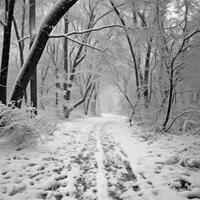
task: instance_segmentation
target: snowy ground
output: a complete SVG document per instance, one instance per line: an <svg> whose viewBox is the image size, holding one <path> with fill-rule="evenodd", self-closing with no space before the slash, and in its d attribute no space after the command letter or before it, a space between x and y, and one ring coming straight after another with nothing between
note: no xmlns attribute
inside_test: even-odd
<svg viewBox="0 0 200 200"><path fill-rule="evenodd" d="M23 149L13 147L3 140L0 141L0 200L23 200L27 199L70 200L76 199L93 200L97 199L102 200L171 200L200 199L200 135L190 136L184 135L180 136L164 135L157 137L147 137L141 129L137 127L129 128L125 118L120 116L106 115L102 117L80 119L59 123L56 130L53 135L43 139L40 143L35 146Z"/></svg>

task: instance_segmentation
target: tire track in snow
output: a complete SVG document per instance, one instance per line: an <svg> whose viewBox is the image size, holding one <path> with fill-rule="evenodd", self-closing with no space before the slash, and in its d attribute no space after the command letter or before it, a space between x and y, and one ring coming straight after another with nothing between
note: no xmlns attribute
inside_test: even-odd
<svg viewBox="0 0 200 200"><path fill-rule="evenodd" d="M96 200L97 198L97 187L96 189L97 182L96 178L97 168L97 164L95 156L95 154L97 150L97 141L94 132L96 130L96 126L94 126L92 130L88 132L88 137L87 141L84 145L84 146L79 153L74 159L72 162L78 165L80 170L80 175L76 181L76 194L75 198L79 200L86 200L84 199L92 200Z"/></svg>
<svg viewBox="0 0 200 200"><path fill-rule="evenodd" d="M120 146L115 141L106 128L106 126L111 123L107 121L93 121L92 124L88 124L83 130L81 126L76 128L76 130L64 131L59 132L65 137L61 137L55 138L63 140L58 148L52 149L52 152L44 153L37 155L37 159L33 158L27 161L25 161L23 170L25 173L24 183L26 187L23 191L19 189L17 194L15 189L13 190L16 194L13 193L13 198L24 199L17 195L24 193L28 195L26 199L53 199L59 200L64 199L91 200L134 200L128 191L136 192L140 188L136 183L136 177L131 168L127 157ZM34 193L30 198L31 192L32 189ZM27 154L26 157L29 159Z"/></svg>
<svg viewBox="0 0 200 200"><path fill-rule="evenodd" d="M109 197L112 199L119 200L132 200L136 195L137 197L136 192L140 190L140 189L139 185L135 182L137 182L137 178L133 172L127 157L126 155L120 146L115 142L113 137L106 130L106 123L105 123L100 130L100 138L101 144L105 158L104 164L105 174L107 181L107 185Z"/></svg>
<svg viewBox="0 0 200 200"><path fill-rule="evenodd" d="M97 189L98 200L108 200L110 199L109 196L107 184L107 180L105 176L104 164L103 163L105 159L105 156L101 145L100 136L100 127L99 127L96 133L97 143L97 147L96 158L98 167L97 178L97 185L98 191Z"/></svg>

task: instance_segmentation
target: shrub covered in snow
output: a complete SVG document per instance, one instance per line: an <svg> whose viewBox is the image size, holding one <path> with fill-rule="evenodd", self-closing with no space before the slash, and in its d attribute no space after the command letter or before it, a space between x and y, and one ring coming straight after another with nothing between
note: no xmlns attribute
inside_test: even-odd
<svg viewBox="0 0 200 200"><path fill-rule="evenodd" d="M35 143L36 141L44 130L46 128L52 128L52 126L46 125L45 124L45 118L40 116L36 116L34 113L32 108L23 108L19 109L17 108L9 107L0 103L0 137L3 137L10 140L15 144L17 145L22 144L28 144Z"/></svg>

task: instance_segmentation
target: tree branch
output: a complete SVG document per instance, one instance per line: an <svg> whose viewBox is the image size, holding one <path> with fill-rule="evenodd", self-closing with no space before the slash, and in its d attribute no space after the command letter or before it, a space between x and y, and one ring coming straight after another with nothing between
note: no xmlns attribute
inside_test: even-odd
<svg viewBox="0 0 200 200"><path fill-rule="evenodd" d="M171 123L168 127L168 128L165 129L164 132L167 132L172 126L176 120L182 116L191 112L195 112L200 113L200 111L198 110L188 110L190 111L186 111L177 116L173 119Z"/></svg>
<svg viewBox="0 0 200 200"><path fill-rule="evenodd" d="M128 29L124 24L123 26L118 24L114 24L112 25L107 25L102 27L96 28L91 28L86 30L80 31L76 31L68 33L67 36L69 36L79 34L84 34L90 32L94 32L99 31L104 29L113 28L119 28Z"/></svg>
<svg viewBox="0 0 200 200"><path fill-rule="evenodd" d="M178 51L174 57L173 58L171 64L172 62L172 67L174 63L177 58L182 51L183 51L185 43L192 37L196 34L200 32L200 29L199 28L197 29L187 36L183 38L182 44L181 45Z"/></svg>
<svg viewBox="0 0 200 200"><path fill-rule="evenodd" d="M20 39L18 42L21 42L27 39L31 38L31 36L29 35L25 37Z"/></svg>
<svg viewBox="0 0 200 200"><path fill-rule="evenodd" d="M140 88L139 77L138 68L137 64L136 57L133 47L131 40L127 31L127 29L123 29L125 30L126 37L130 50L131 55L133 60L135 73L136 85L137 91L137 95L139 99L139 86ZM126 24L124 20L118 10L113 1L114 0L110 0L110 2L113 8L121 23L125 28L126 26Z"/></svg>
<svg viewBox="0 0 200 200"><path fill-rule="evenodd" d="M108 11L102 15L97 18L94 22L94 24L97 24L98 20L99 21L104 17L109 14L113 12L114 9L112 7L112 9ZM130 2L128 1L126 2L125 2L121 4L116 6L118 8L127 4L128 3Z"/></svg>
<svg viewBox="0 0 200 200"><path fill-rule="evenodd" d="M69 39L71 41L84 46L94 49L98 51L99 51L103 52L104 51L94 46L81 42L72 38L66 35L69 35L67 34L60 34L58 35L50 35L49 38L64 38L62 37Z"/></svg>

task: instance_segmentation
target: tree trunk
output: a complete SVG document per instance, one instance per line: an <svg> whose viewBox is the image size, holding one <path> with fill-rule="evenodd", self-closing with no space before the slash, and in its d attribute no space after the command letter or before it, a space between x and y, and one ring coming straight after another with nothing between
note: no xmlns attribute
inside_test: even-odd
<svg viewBox="0 0 200 200"><path fill-rule="evenodd" d="M170 79L169 90L169 94L168 103L167 110L166 114L165 119L162 126L162 130L165 131L169 120L170 115L173 102L173 93L174 89L173 80L173 71L171 68Z"/></svg>
<svg viewBox="0 0 200 200"><path fill-rule="evenodd" d="M93 115L97 115L98 111L97 113L97 100L98 94L99 90L98 92L99 88L99 84L96 83L95 85L93 98L92 105L92 110L91 108Z"/></svg>
<svg viewBox="0 0 200 200"><path fill-rule="evenodd" d="M140 96L139 92L140 94L140 89L139 76L137 63L135 54L131 40L131 38L130 38L128 33L125 29L126 37L127 41L129 46L131 55L133 60L135 73L136 86L136 90L138 98L138 100ZM126 26L126 24L124 20L121 16L117 8L112 0L110 0L110 2L120 21L123 26Z"/></svg>
<svg viewBox="0 0 200 200"><path fill-rule="evenodd" d="M26 0L23 0L23 8L22 12L21 25L21 38L24 38L25 27L25 23L26 11ZM24 49L24 41L25 40L21 41L22 48Z"/></svg>
<svg viewBox="0 0 200 200"><path fill-rule="evenodd" d="M149 84L149 80L150 64L151 48L152 37L151 39L150 37L150 41L148 43L146 58L145 64L144 79L144 94L143 92L144 98L144 103L145 107L148 107L149 101L149 90L148 86Z"/></svg>
<svg viewBox="0 0 200 200"><path fill-rule="evenodd" d="M21 36L19 30L17 23L17 21L16 21L14 16L13 18L13 23L16 35L16 37L18 41L18 45L20 54L20 58L21 66L22 68L24 61L24 40L20 41L20 39L24 38L25 23L26 9L26 2L27 1L23 0L22 18L21 19ZM27 103L27 93L25 90L24 99L26 105Z"/></svg>
<svg viewBox="0 0 200 200"><path fill-rule="evenodd" d="M16 36L17 40L18 40L18 44L20 57L20 62L21 66L22 66L24 62L23 47L20 41L21 37L20 39L20 36L18 28L17 23L14 17L13 18L13 23Z"/></svg>
<svg viewBox="0 0 200 200"><path fill-rule="evenodd" d="M84 45L82 44L81 43L77 51L72 63L68 69L68 77L67 90L65 94L65 98L69 103L71 96L71 88L72 88L75 75L76 70L78 65L85 59L86 55L86 50ZM95 21L96 13L95 15L95 10L96 6L92 7L91 1L89 1L89 8L90 8L89 12L87 11L85 12L88 12L89 18L87 26L87 29L93 28L96 22ZM85 33L83 38L81 42L83 43L87 43L91 32L86 32L88 33ZM64 112L68 109L68 105L66 104L63 109L64 111Z"/></svg>
<svg viewBox="0 0 200 200"><path fill-rule="evenodd" d="M35 0L29 0L29 33L31 37L30 44L30 49L34 41L36 29L36 4ZM31 106L36 109L34 109L34 113L37 114L37 69L36 69L33 75L30 80L30 98Z"/></svg>
<svg viewBox="0 0 200 200"><path fill-rule="evenodd" d="M48 64L46 68L47 69L42 69L41 72L41 80L40 93L40 97L41 95L40 100L40 106L44 111L45 109L43 102L44 89L45 85L45 81L48 74L48 71L50 67L50 64Z"/></svg>
<svg viewBox="0 0 200 200"><path fill-rule="evenodd" d="M51 32L55 26L62 17L78 0L60 0L55 4L53 8L50 12L45 18L42 24L41 25L37 35L32 46L28 56L17 78L15 85L11 94L10 101L14 101L16 106L20 107L20 101L22 100L24 93L25 90L31 77L32 77L36 70L37 65L41 57Z"/></svg>
<svg viewBox="0 0 200 200"><path fill-rule="evenodd" d="M94 84L91 89L88 99L87 104L86 102L85 112L86 116L88 113L89 107L92 96L93 93L95 88L95 84Z"/></svg>
<svg viewBox="0 0 200 200"><path fill-rule="evenodd" d="M26 0L23 0L23 9L22 13L21 26L21 38L24 38L25 26L26 9ZM27 104L28 100L27 93L26 89L24 92L24 96L25 104ZM23 40L19 43L21 43L22 50L22 54L24 50L24 40ZM23 58L23 62L21 66L23 66L24 60Z"/></svg>
<svg viewBox="0 0 200 200"><path fill-rule="evenodd" d="M58 92L60 88L59 77L59 70L57 66L56 67L55 72L56 82L56 86L55 84L56 88L55 93L56 98L55 103L55 107L57 107L59 103L59 93Z"/></svg>
<svg viewBox="0 0 200 200"><path fill-rule="evenodd" d="M20 58L21 66L22 68L24 61L24 51L23 53L24 49L24 43L21 41L19 40L25 36L21 37L20 38L20 34L18 28L17 23L14 17L13 18L13 22L16 35L16 37L18 41L18 45L20 54ZM25 90L24 98L26 105L27 103L27 94Z"/></svg>
<svg viewBox="0 0 200 200"><path fill-rule="evenodd" d="M6 2L5 11L5 17L6 25L4 26L3 45L1 60L0 79L0 102L4 103L2 104L7 104L7 84L8 72L9 62L10 50L11 34L13 17L15 2L15 0L12 0L8 1L4 1Z"/></svg>
<svg viewBox="0 0 200 200"><path fill-rule="evenodd" d="M84 102L88 94L88 93L90 90L93 84L92 83L90 84L89 85L86 89L84 96L79 100L71 107L69 108L64 108L67 110L64 110L65 117L68 118L70 113L76 108Z"/></svg>
<svg viewBox="0 0 200 200"><path fill-rule="evenodd" d="M65 76L64 85L63 84L65 94L64 95L64 101L65 99L66 103L69 103L70 101L70 91L68 90L69 82L68 84L69 80L69 75L70 71L71 71L69 67L70 67L68 61L68 39L66 38L64 38L64 43L63 47L64 55L64 66ZM65 34L68 33L69 25L68 13L67 12L64 18L64 32Z"/></svg>

